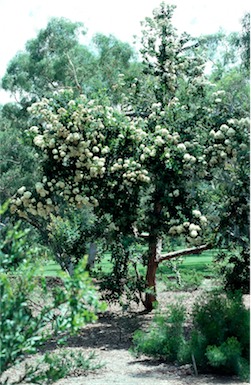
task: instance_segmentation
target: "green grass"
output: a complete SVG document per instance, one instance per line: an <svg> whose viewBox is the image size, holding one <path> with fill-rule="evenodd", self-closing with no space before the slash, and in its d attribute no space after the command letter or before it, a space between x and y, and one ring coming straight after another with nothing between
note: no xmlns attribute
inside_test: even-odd
<svg viewBox="0 0 251 385"><path fill-rule="evenodd" d="M198 255L185 256L183 261L179 266L179 270L182 272L188 272L192 270L201 273L205 275L212 275L213 260L215 256L216 256L218 251L216 250L209 250L211 251L206 251ZM160 274L168 274L173 275L173 274L172 270L168 267L168 263L167 262L163 262L163 263L159 265L158 272Z"/></svg>
<svg viewBox="0 0 251 385"><path fill-rule="evenodd" d="M193 255L185 257L183 263L179 267L180 271L189 273L189 271L193 270L203 274L204 275L211 275L213 257L217 255L217 250L211 250L203 252L199 255ZM59 276L62 270L58 263L52 260L44 261L40 266L38 266L35 272L35 275L40 276L44 276L55 277ZM110 254L106 253L99 264L95 266L97 273L100 268L102 272L105 275L110 273L112 269L112 264L110 260ZM167 262L164 262L159 265L158 271L158 275L166 274L167 275L173 275L172 270L168 266ZM141 265L139 267L139 272L143 275L146 269Z"/></svg>
<svg viewBox="0 0 251 385"><path fill-rule="evenodd" d="M59 264L52 260L47 260L49 261L43 261L43 264L41 265L36 269L34 274L37 276L50 277L58 277L62 271L62 270Z"/></svg>

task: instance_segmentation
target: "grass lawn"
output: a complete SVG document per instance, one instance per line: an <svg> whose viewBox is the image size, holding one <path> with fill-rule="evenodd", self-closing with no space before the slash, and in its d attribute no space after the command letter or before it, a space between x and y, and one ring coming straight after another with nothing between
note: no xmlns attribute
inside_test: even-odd
<svg viewBox="0 0 251 385"><path fill-rule="evenodd" d="M58 277L62 271L61 266L60 268L59 264L52 260L47 260L49 261L43 261L44 263L39 266L38 267L35 271L35 275L39 276L54 277Z"/></svg>
<svg viewBox="0 0 251 385"><path fill-rule="evenodd" d="M179 265L179 270L182 272L190 273L188 272L192 270L195 271L204 275L212 275L213 258L217 255L218 250L214 249L215 250L209 250L202 253L198 255L193 255L187 256L183 258L183 262ZM164 262L160 264L158 269L159 273L171 274L172 276L172 270L168 267L168 263Z"/></svg>
<svg viewBox="0 0 251 385"><path fill-rule="evenodd" d="M179 267L180 271L189 273L189 271L194 270L201 273L206 275L210 275L212 264L213 257L217 254L217 250L210 250L204 252L199 255L193 255L184 257L183 263ZM57 277L62 271L60 267L54 260L43 261L43 263L35 270L35 275L42 276ZM98 271L100 267L103 274L109 274L112 268L112 264L110 260L110 254L107 253L97 267L96 267ZM158 274L162 274L173 275L172 270L168 266L167 262L164 262L159 265ZM143 274L145 269L143 266L139 266L139 271Z"/></svg>

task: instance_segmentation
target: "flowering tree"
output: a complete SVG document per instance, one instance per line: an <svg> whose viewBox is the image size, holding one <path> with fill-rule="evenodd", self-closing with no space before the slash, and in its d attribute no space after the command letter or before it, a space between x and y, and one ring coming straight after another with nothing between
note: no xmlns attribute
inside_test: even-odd
<svg viewBox="0 0 251 385"><path fill-rule="evenodd" d="M36 120L36 125L30 128L30 134L41 158L42 180L36 184L34 191L27 191L24 185L19 189L12 202L12 211L27 219L36 222L49 221L51 214L57 215L62 200L77 207L92 206L99 217L108 213L111 217L118 234L132 234L136 240L144 238L148 245L146 284L147 290L144 305L150 311L156 298L156 271L160 262L182 255L201 251L211 247L214 241L214 232L220 222L209 224L209 218L203 212L203 207L208 195L205 189L220 169L230 170L236 160L236 148L242 138L237 134L235 120L223 122L216 118L221 92L209 95L212 86L204 75L204 61L196 42L186 34L178 35L171 22L174 8L163 4L154 13L153 18L145 21L142 42L142 52L144 71L140 79L135 79L130 88L124 89L123 75L119 80L117 87L121 93L120 105L115 107L105 98L89 100L83 95L74 99L70 91L57 93L52 99L43 99L32 106L29 111ZM167 234L173 237L182 235L189 247L179 252L161 253L162 237Z"/></svg>

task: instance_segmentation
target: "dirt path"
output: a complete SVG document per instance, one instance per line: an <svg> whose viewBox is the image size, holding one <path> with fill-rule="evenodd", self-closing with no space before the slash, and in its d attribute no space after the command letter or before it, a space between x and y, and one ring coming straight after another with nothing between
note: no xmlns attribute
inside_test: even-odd
<svg viewBox="0 0 251 385"><path fill-rule="evenodd" d="M190 368L186 366L182 368L178 369L174 366L168 365L161 363L157 363L147 359L136 360L125 350L109 350L98 355L106 364L105 368L95 374L91 374L86 377L72 378L65 379L57 382L57 385L112 385L175 385L211 385L215 384L219 385L228 384L228 385L245 384L231 378L217 378L213 376L204 376L200 375L197 377L194 376Z"/></svg>

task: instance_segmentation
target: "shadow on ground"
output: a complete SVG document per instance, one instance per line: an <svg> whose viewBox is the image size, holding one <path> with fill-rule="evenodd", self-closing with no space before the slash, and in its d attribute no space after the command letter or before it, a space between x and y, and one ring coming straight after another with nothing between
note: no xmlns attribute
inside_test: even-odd
<svg viewBox="0 0 251 385"><path fill-rule="evenodd" d="M118 313L108 311L99 315L99 319L95 323L86 325L78 334L77 336L67 338L66 346L70 348L74 347L77 348L85 348L105 350L127 349L131 348L133 335L136 330L141 328L149 322L152 317L152 315L140 313L129 313L118 315ZM58 342L56 338L47 342L41 349L41 351L51 351L58 348Z"/></svg>

